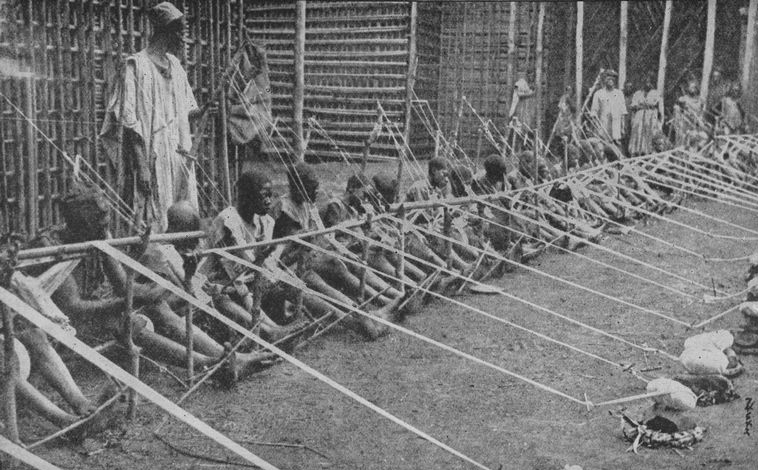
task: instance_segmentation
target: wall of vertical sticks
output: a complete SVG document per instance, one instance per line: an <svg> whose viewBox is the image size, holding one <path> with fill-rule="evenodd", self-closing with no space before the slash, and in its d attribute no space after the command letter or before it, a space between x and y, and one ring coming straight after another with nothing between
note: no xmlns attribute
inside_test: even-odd
<svg viewBox="0 0 758 470"><path fill-rule="evenodd" d="M513 85L519 72L525 72L531 86L536 78L538 2L445 2L442 7L439 95L439 119L445 133L458 137L459 144L470 156L491 151L491 146L479 136L480 121L465 107L461 113L461 95L465 96L485 120L490 119L502 130L506 127ZM576 48L576 2L547 2L544 30L544 58L542 72L542 136L548 135L557 112L557 102L565 87L574 84ZM673 2L665 68L664 101L668 111L681 92L680 86L689 74L700 78L705 48L707 0L694 0L687 2ZM591 86L601 68L619 69L620 2L584 2L582 77L584 93ZM639 87L647 72L657 76L663 31L665 1L650 2L628 2L627 78ZM715 19L716 29L714 55L730 79L739 79L743 61L746 16L739 10L747 5L748 1L719 1ZM754 96L758 88L750 83L745 95ZM746 100L747 108L752 108L752 100Z"/></svg>
<svg viewBox="0 0 758 470"><path fill-rule="evenodd" d="M329 136L312 129L305 156L318 159L360 158L364 142L376 121L378 100L396 127L385 129L371 149L371 159L397 158L397 143L405 135L418 158L433 155L434 139L409 103L435 111L443 132L457 139L470 156L492 150L479 134L479 120L460 104L464 95L485 119L491 119L502 131L505 127L514 83L519 72L525 72L531 84L541 75L541 130L544 140L552 127L559 95L575 80L577 3L546 2L542 43L538 37L540 3L531 2L360 2L306 1L305 6L305 32L302 115L305 121L314 116ZM123 57L144 47L149 29L145 13L158 0L0 0L0 165L0 233L19 232L27 234L60 221L56 201L66 192L72 168L70 159L78 155L102 176L105 184L114 185L114 164L99 149L99 134L105 102ZM295 148L295 53L297 2L290 0L175 0L188 17L187 46L183 60L200 105L215 97L223 70L242 39L244 30L267 50L274 118L279 122L272 141L283 140ZM698 75L703 64L708 0L672 3L665 72L665 99L668 110L678 92L683 76ZM746 98L757 95L756 60L744 61L743 55L755 56L755 31L748 31L747 5L757 0L715 2L714 63L723 66L729 77L742 79ZM222 173L228 160L233 182L245 162L262 157L255 146L227 146L217 109L204 133L198 175L203 210L209 213L222 207L228 191ZM585 93L601 67L619 68L620 4L588 1L584 6L582 75ZM628 3L627 77L638 84L647 72L657 73L664 22L665 1ZM755 113L753 100L745 99L747 111Z"/></svg>
<svg viewBox="0 0 758 470"><path fill-rule="evenodd" d="M0 233L14 232L31 236L39 229L60 222L56 201L67 191L73 166L70 160L81 156L82 166L91 165L104 178L102 183L115 186L114 165L100 149L98 136L102 123L106 101L123 59L146 45L149 29L146 12L157 0L20 0L3 2L0 17L0 58L3 67L0 79L0 122ZM214 96L223 70L239 41L242 14L240 1L222 2L211 0L177 0L176 4L185 12L188 21L186 54L183 58L197 100L201 105ZM202 209L209 211L221 206L224 192L220 161L224 158L219 119L211 119L204 135L206 144L200 151L201 168L198 172ZM234 168L235 148L228 151Z"/></svg>

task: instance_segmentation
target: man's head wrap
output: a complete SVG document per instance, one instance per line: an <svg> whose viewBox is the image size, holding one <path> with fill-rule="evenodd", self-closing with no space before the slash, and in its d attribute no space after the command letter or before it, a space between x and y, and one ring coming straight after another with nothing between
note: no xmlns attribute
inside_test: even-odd
<svg viewBox="0 0 758 470"><path fill-rule="evenodd" d="M152 24L155 29L161 29L165 28L172 23L183 18L185 15L170 2L161 2L148 11L148 16Z"/></svg>

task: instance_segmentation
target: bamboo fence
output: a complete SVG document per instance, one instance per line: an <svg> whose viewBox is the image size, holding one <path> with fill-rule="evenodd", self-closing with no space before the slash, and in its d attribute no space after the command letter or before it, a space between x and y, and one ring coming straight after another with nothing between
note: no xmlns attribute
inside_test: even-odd
<svg viewBox="0 0 758 470"><path fill-rule="evenodd" d="M119 165L115 158L101 151L99 139L106 103L123 60L129 55L144 48L150 31L146 13L156 0L20 0L0 3L0 57L4 61L0 78L0 91L31 120L26 120L5 98L0 100L0 233L16 232L31 238L39 229L61 222L57 202L69 188L72 165L64 157L64 152L74 158L78 155L98 173L108 185L115 187ZM214 95L220 83L219 71L228 63L228 48L235 49L238 42L240 0L221 2L210 0L177 0L176 5L185 12L187 19L187 43L184 64L198 103L203 104ZM201 149L197 174L201 193L201 209L206 214L221 207L224 192L222 166L224 156L218 112L214 111L210 123L203 133L205 145Z"/></svg>
<svg viewBox="0 0 758 470"><path fill-rule="evenodd" d="M504 131L516 74L526 72L531 86L536 75L538 2L417 2L414 22L411 2L346 2L306 1L303 116L307 136L308 118L316 118L330 136L312 131L305 155L310 159L361 159L365 142L376 121L377 100L398 128L385 128L370 148L370 159L397 158L395 140L406 134L413 152L422 159L434 155L434 140L415 112L408 112L409 85L437 116L444 134L456 137L466 153L486 155L492 149L482 144L479 120L460 105L464 95L483 117ZM99 135L105 102L123 58L145 46L149 28L145 13L156 0L0 0L0 58L3 62L0 91L33 120L27 121L4 100L0 99L0 233L19 232L30 235L60 221L56 202L68 188L72 166L62 155L81 155L112 186L119 171L118 158L99 151ZM246 31L253 41L264 46L268 57L273 114L278 127L272 140L296 148L294 114L296 1L175 0L187 16L186 50L182 57L198 102L203 104L216 95L222 72ZM543 137L548 134L554 120L558 98L573 81L575 50L575 3L548 2L544 20L541 115ZM202 211L207 215L221 208L232 190L225 184L273 149L257 145L233 146L226 141L219 109L215 111L203 135L198 174ZM699 77L705 38L707 0L673 3L664 97L668 109L679 92L678 84L689 74ZM600 68L618 68L620 5L606 2L586 2L582 35L584 48L583 72L585 93ZM660 54L664 1L628 3L627 76L638 84L646 72L655 72ZM742 68L746 17L739 12L742 3L719 1L716 18L714 60L736 78ZM9 74L5 66L10 59L31 76ZM752 79L746 97L757 93ZM747 67L755 77L755 59Z"/></svg>

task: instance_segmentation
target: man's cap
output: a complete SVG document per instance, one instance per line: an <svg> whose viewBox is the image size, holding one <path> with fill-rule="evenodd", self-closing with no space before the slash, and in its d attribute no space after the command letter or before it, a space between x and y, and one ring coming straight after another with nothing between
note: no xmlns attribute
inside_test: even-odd
<svg viewBox="0 0 758 470"><path fill-rule="evenodd" d="M604 73L604 76L607 77L611 76L612 77L618 77L618 73L614 70L610 69L606 69Z"/></svg>
<svg viewBox="0 0 758 470"><path fill-rule="evenodd" d="M161 2L152 8L149 12L149 18L154 27L158 28L167 26L173 22L183 18L184 14L170 2Z"/></svg>

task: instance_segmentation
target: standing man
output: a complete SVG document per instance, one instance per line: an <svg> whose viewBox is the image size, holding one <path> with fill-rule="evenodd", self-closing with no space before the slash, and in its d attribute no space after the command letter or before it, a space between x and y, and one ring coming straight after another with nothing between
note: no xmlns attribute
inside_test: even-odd
<svg viewBox="0 0 758 470"><path fill-rule="evenodd" d="M599 136L602 140L611 142L620 148L621 140L623 134L622 130L625 117L627 113L624 94L620 90L616 88L616 79L618 75L614 70L607 70L604 75L604 87L596 91L592 99L591 114L596 125Z"/></svg>
<svg viewBox="0 0 758 470"><path fill-rule="evenodd" d="M705 111L706 122L715 126L718 115L717 108L724 96L726 96L729 89L729 81L723 78L723 68L720 64L713 67L709 82L708 94L706 98Z"/></svg>
<svg viewBox="0 0 758 470"><path fill-rule="evenodd" d="M192 147L189 119L201 114L183 68L177 57L183 51L184 15L172 3L164 2L151 8L149 15L153 30L147 47L127 59L119 85L110 99L101 135L108 155L117 155L118 135L122 130L122 161L113 162L120 177L119 186L127 205L140 209L158 232L167 228L167 209L178 200L187 200L194 208L198 209L197 190L193 158L188 153Z"/></svg>

